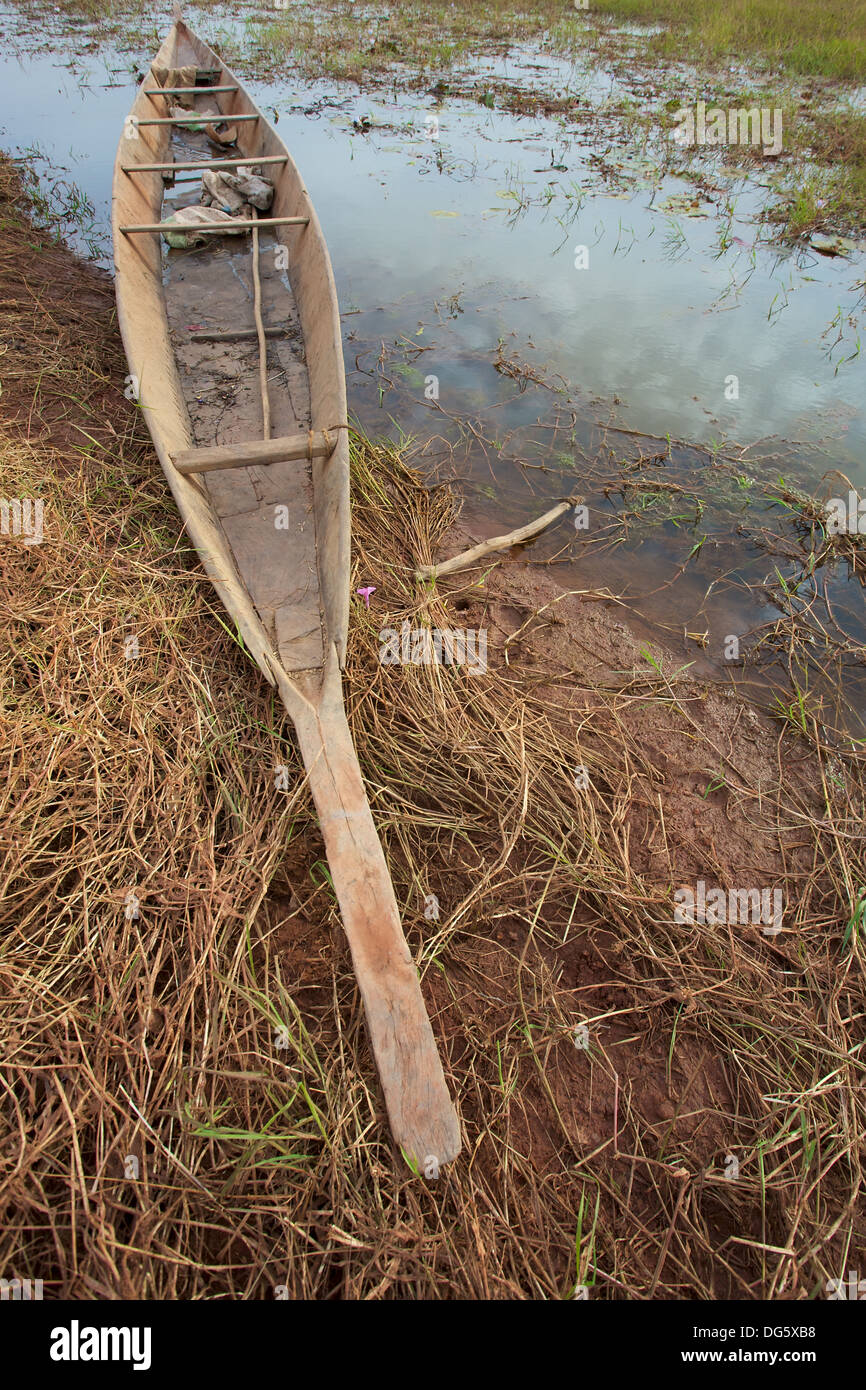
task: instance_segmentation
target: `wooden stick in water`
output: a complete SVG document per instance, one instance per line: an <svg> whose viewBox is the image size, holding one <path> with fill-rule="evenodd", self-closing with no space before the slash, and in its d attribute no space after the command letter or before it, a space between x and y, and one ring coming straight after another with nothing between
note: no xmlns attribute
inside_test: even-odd
<svg viewBox="0 0 866 1390"><path fill-rule="evenodd" d="M532 538L545 529L572 507L581 502L581 498L576 497L563 500L536 520L501 536L491 538L446 561L436 565L418 567L415 572L416 579L423 579L452 573L468 567L475 561L495 551L508 548Z"/></svg>

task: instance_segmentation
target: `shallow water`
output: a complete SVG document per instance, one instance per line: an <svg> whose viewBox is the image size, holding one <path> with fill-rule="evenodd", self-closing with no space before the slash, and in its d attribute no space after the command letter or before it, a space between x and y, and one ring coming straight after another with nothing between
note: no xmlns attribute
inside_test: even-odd
<svg viewBox="0 0 866 1390"><path fill-rule="evenodd" d="M586 397L619 398L617 419L633 428L700 441L729 437L747 443L772 435L805 440L833 440L847 471L866 481L866 359L848 364L835 376L823 336L838 310L853 307L866 262L829 259L814 252L791 256L760 246L747 284L758 190L744 181L730 235L744 241L718 256L718 218L680 215L677 199L694 195L690 184L671 178L655 183L651 156L639 187L612 197L590 160L604 147L545 117L513 115L461 100L373 99L344 86L287 82L247 84L262 108L278 114L280 130L303 171L327 235L344 310L351 305L384 316L374 327L385 336L417 331L417 318L435 318L434 306L460 291L463 314L449 324L453 344L442 351L440 382L456 406L480 384L449 368L449 355L461 349L490 353L500 335L535 344L533 360L562 375ZM95 230L106 249L111 172L119 126L135 91L128 56L107 50L99 60L87 54L71 72L63 55L5 58L0 66L0 133L6 147L19 152L35 145L85 191L96 209ZM475 65L490 76L528 79L597 103L616 88L615 78L537 54ZM519 210L515 194L537 197L552 189L551 204ZM739 376L739 400L725 401L725 378ZM384 128L361 134L351 127L363 115ZM425 139L425 117L439 119L439 140ZM587 246L589 268L575 269L575 246ZM581 211L567 196L576 184L586 195ZM211 19L200 28L226 29Z"/></svg>
<svg viewBox="0 0 866 1390"><path fill-rule="evenodd" d="M553 498L575 491L581 470L567 467L572 435L556 436L561 475L520 471L513 458L549 462L551 436L531 426L573 411L575 442L591 455L602 439L599 422L702 444L725 441L784 458L786 473L811 490L829 468L841 469L856 487L866 485L866 360L842 361L856 346L856 329L845 322L862 298L866 256L832 260L810 251L791 254L757 242L756 214L765 192L752 180L740 179L727 250L720 250L720 209L686 181L660 177L651 153L624 158L605 136L604 103L622 90L613 74L526 50L509 59L491 58L470 70L485 80L508 79L575 94L582 120L513 115L466 99L418 94L359 94L354 84L248 81L249 92L277 126L302 170L328 240L343 314L350 409L369 427L449 440L426 451L431 463L447 456L466 482L470 520L492 533L547 508ZM135 89L134 67L143 70L155 49L128 54L103 46L99 55L26 54L25 22L8 9L0 11L6 55L0 63L0 143L13 153L25 153L45 184L58 176L77 185L93 203L93 226L69 236L110 256L109 201L116 141ZM607 555L598 573L589 559L562 574L652 593L667 579L672 557L688 552L681 526L649 534L640 551L640 585L626 547ZM713 575L708 550L677 587L643 606L652 619L681 628ZM494 369L498 345L558 388L520 385ZM472 415L506 449L482 449L448 417ZM862 590L837 574L833 590L851 604L853 632L862 632ZM757 557L731 535L725 565L751 574ZM227 29L226 20L191 18L205 39ZM756 617L752 595L742 592L737 622ZM724 398L730 376L738 377L739 399ZM588 268L576 269L576 247L587 247ZM437 379L439 410L425 395ZM430 117L438 118L438 139L427 138ZM845 331L832 350L837 315ZM16 34L23 51L9 56ZM625 437L606 437L614 451Z"/></svg>

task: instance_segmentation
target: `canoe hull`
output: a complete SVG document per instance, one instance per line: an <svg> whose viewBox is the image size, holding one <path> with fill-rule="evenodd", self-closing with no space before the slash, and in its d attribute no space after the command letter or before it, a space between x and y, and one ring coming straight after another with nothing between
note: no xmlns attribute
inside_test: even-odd
<svg viewBox="0 0 866 1390"><path fill-rule="evenodd" d="M252 165L264 155L280 161L265 168L276 185L270 216L305 217L306 225L275 228L291 287L282 324L282 390L268 394L269 406L296 424L304 416L310 444L306 461L293 448L264 464L225 467L225 449L263 438L254 428L249 364L251 348L232 347L236 323L220 323L210 355L187 320L218 303L222 286L242 283L245 272L218 243L250 243L225 236L207 253L170 251L165 276L159 233L123 230L162 221L164 186L160 170L135 172L138 166L167 163L182 140L171 124L134 124L166 116L165 97L145 94L154 81L149 75L136 98L117 153L112 211L119 324L137 395L172 493L209 576L264 677L277 687L297 733L369 1027L392 1132L410 1164L431 1178L461 1150L460 1132L420 987L418 971L403 934L394 890L370 810L343 705L341 670L345 660L350 570L348 435L341 331L333 274L318 220L291 156L228 68L179 21L160 49L153 67L173 69L187 65L216 70L216 85L238 89L219 98L222 118L255 113L260 119L237 123L237 146ZM172 460L195 449L219 453L220 471L184 474ZM274 506L294 518L295 533L281 551L274 541ZM261 255L247 256L252 277L264 285ZM336 441L331 453L312 451L324 431ZM267 382L271 339L261 360ZM249 286L238 302L249 309ZM301 342L290 340L296 319ZM228 401L228 423L219 406Z"/></svg>

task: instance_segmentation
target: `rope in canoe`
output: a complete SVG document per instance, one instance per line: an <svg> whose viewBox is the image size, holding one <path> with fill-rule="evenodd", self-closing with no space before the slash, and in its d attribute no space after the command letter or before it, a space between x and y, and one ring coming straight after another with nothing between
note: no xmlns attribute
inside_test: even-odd
<svg viewBox="0 0 866 1390"><path fill-rule="evenodd" d="M336 447L336 441L332 440L331 434L343 429L348 430L348 424L339 424L328 428L324 428L320 431L326 450L326 456L330 457ZM308 460L311 464L314 456L315 432L311 427L308 433Z"/></svg>

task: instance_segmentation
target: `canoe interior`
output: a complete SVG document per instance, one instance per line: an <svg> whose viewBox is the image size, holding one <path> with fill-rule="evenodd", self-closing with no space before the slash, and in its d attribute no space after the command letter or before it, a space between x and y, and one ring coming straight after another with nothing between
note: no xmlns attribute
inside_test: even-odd
<svg viewBox="0 0 866 1390"><path fill-rule="evenodd" d="M335 433L337 448L329 458L240 467L184 479L172 466L171 455L185 449L262 439L258 341L193 341L193 332L254 329L251 235L211 237L201 249L171 251L158 235L118 235L118 226L165 220L176 208L200 201L200 181L165 188L161 172L124 174L123 165L218 158L220 153L203 133L176 126L138 126L137 137L121 139L115 177L114 216L119 315L126 349L160 459L187 525L222 598L269 680L273 656L292 677L321 672L333 642L340 666L344 661L348 605L349 521L347 434ZM307 227L280 227L259 232L263 322L283 331L268 338L268 371L272 437L345 425L346 404L339 315L331 267L319 224L297 169L274 130L262 119L237 124L237 144L224 150L226 156L286 155L286 163L263 166L261 173L275 184L274 204L263 216L309 216ZM213 52L178 22L155 59L153 67L217 69L215 85L236 87L236 92L203 97L226 116L257 113L256 106ZM169 115L169 99L144 94L157 83L149 72L130 114L144 119Z"/></svg>
<svg viewBox="0 0 866 1390"><path fill-rule="evenodd" d="M311 463L303 459L202 474L202 479L257 612L285 670L293 672L323 667L325 650L317 567L315 513ZM261 438L262 416L257 337L241 342L193 342L189 335L196 330L254 329L251 236L213 238L202 249L165 251L163 283L169 328L194 445L227 445ZM308 432L312 426L310 387L299 314L286 269L276 269L279 243L271 230L258 233L263 323L284 327L284 337L267 341L272 436ZM170 151L178 162L211 154L207 136L173 128ZM183 184L163 202L164 218L178 207L199 203L200 184ZM274 166L265 166L265 174L274 177Z"/></svg>

